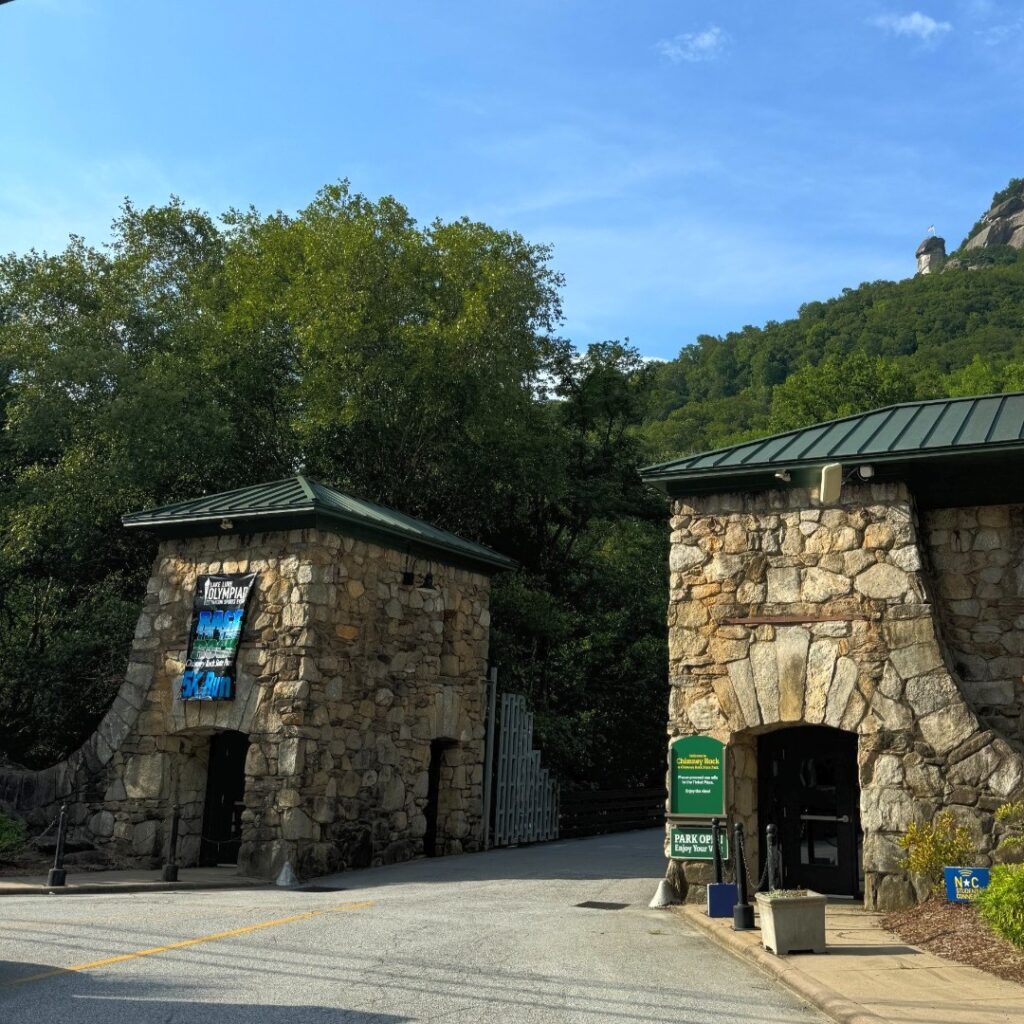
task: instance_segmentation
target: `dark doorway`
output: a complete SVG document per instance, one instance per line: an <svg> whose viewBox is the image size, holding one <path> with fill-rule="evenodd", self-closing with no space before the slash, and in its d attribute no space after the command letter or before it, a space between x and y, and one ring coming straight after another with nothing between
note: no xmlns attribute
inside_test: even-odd
<svg viewBox="0 0 1024 1024"><path fill-rule="evenodd" d="M785 888L804 887L832 895L857 897L861 891L861 839L856 735L817 725L788 728L758 737L758 815L762 873L764 866L766 825L773 823L778 827Z"/></svg>
<svg viewBox="0 0 1024 1024"><path fill-rule="evenodd" d="M446 751L455 746L454 741L442 739L431 740L431 749L428 773L428 787L427 802L424 812L426 820L426 830L424 836L424 854L428 857L434 857L444 852L438 843L438 832L439 820L443 820L441 811L443 802L442 773Z"/></svg>
<svg viewBox="0 0 1024 1024"><path fill-rule="evenodd" d="M244 809L245 763L249 742L247 735L234 731L214 733L210 742L207 782L200 852L200 863L205 866L237 863L241 836L241 814Z"/></svg>

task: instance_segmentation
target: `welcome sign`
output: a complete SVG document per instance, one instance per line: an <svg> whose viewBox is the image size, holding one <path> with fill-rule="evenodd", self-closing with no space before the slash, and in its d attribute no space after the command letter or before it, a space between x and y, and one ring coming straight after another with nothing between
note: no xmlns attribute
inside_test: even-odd
<svg viewBox="0 0 1024 1024"><path fill-rule="evenodd" d="M723 817L725 812L725 745L714 738L703 736L690 736L677 739L670 744L670 814L680 816L705 817Z"/></svg>
<svg viewBox="0 0 1024 1024"><path fill-rule="evenodd" d="M203 575L198 578L195 592L187 658L179 695L181 700L232 700L235 694L235 663L244 622L246 606L258 574Z"/></svg>

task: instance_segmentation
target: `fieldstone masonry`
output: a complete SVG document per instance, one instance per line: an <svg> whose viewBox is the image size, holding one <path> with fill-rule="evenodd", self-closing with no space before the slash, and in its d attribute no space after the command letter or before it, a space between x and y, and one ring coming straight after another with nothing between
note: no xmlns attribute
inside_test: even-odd
<svg viewBox="0 0 1024 1024"><path fill-rule="evenodd" d="M839 505L821 508L814 492L802 488L684 498L673 503L671 527L669 631L671 735L709 734L729 744L729 801L750 838L749 861L757 859L757 735L777 728L801 724L824 725L857 734L866 906L877 909L896 908L914 901L913 883L901 868L896 839L912 821L925 822L947 807L975 831L982 852L990 853L994 808L1024 791L1022 714L1024 661L1024 522L1020 505L931 511L920 525L913 501L902 483L845 485ZM668 874L680 890L709 880L707 864L672 862ZM770 618L775 624L735 621Z"/></svg>
<svg viewBox="0 0 1024 1024"><path fill-rule="evenodd" d="M219 730L236 730L249 736L239 869L247 873L273 877L287 860L305 875L406 859L423 852L431 741L444 740L437 833L438 853L471 850L481 845L485 679L489 628L489 577L434 561L432 590L401 584L408 556L397 550L312 527L244 536L233 534L162 542L139 617L124 685L94 735L66 761L42 772L0 771L1 804L39 827L51 820L63 799L70 802L72 839L95 842L115 861L158 863L165 848L171 807L177 802L182 814L179 863L194 864L199 852L210 737ZM200 573L259 572L239 653L235 701L183 702L175 696L184 664L195 582Z"/></svg>

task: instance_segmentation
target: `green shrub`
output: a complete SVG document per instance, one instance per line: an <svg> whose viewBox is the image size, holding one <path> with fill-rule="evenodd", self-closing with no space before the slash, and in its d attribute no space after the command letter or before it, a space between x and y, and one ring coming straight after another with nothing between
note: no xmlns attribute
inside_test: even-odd
<svg viewBox="0 0 1024 1024"><path fill-rule="evenodd" d="M958 824L952 812L945 811L936 816L933 823L922 825L912 823L897 843L906 853L902 865L912 876L924 879L928 883L930 894L940 894L943 889L943 867L948 866L971 866L976 856L976 845L973 835L967 827Z"/></svg>
<svg viewBox="0 0 1024 1024"><path fill-rule="evenodd" d="M1024 864L995 866L992 870L989 887L979 891L974 901L983 919L999 934L1018 947L1024 948Z"/></svg>
<svg viewBox="0 0 1024 1024"><path fill-rule="evenodd" d="M0 858L14 854L24 845L26 837L25 826L23 822L0 813Z"/></svg>
<svg viewBox="0 0 1024 1024"><path fill-rule="evenodd" d="M994 817L1002 837L997 847L997 853L1005 855L1017 855L1024 851L1024 800L1013 803L1008 803L1001 806L996 810Z"/></svg>

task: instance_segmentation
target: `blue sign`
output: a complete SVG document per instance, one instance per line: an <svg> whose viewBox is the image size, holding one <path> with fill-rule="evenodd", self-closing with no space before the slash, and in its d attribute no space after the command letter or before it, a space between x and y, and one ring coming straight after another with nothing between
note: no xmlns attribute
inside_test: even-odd
<svg viewBox="0 0 1024 1024"><path fill-rule="evenodd" d="M186 663L178 696L183 700L230 700L234 698L235 664L243 629L246 606L257 579L257 573L199 576L193 604L193 615Z"/></svg>
<svg viewBox="0 0 1024 1024"><path fill-rule="evenodd" d="M981 890L989 886L990 868L944 867L944 875L947 900L951 902L964 903L971 902Z"/></svg>

